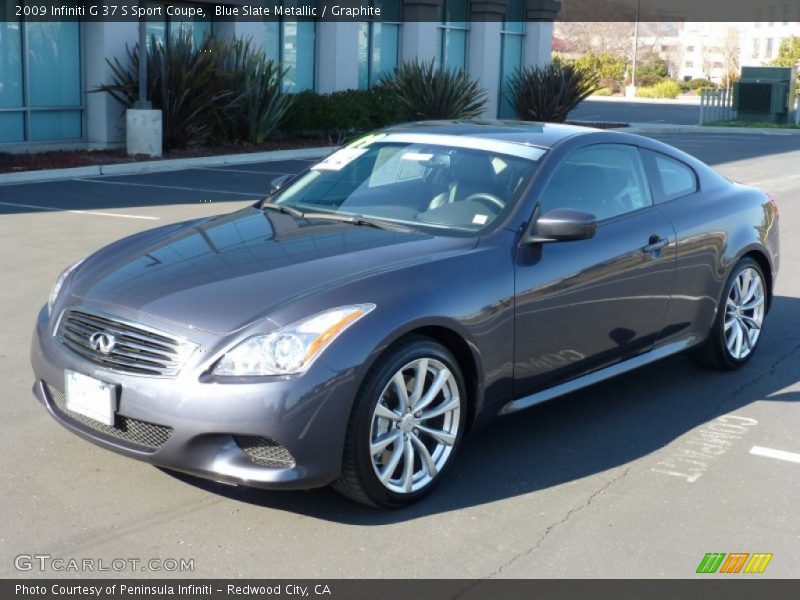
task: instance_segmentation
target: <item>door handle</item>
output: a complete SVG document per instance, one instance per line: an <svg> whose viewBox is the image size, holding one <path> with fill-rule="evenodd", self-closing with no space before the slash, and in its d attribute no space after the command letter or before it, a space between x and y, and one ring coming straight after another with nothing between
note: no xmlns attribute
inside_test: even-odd
<svg viewBox="0 0 800 600"><path fill-rule="evenodd" d="M642 247L642 252L649 253L654 255L664 248L669 244L669 240L666 238L660 238L656 235L651 235L648 244Z"/></svg>

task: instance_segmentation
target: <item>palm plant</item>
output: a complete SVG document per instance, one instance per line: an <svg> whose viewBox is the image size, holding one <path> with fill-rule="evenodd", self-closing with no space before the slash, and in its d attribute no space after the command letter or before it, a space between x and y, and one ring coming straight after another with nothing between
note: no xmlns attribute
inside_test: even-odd
<svg viewBox="0 0 800 600"><path fill-rule="evenodd" d="M427 62L415 61L402 63L396 67L391 75L382 77L382 84L394 92L411 120L440 119L466 119L480 116L486 103L486 93L478 87L478 83L460 69L448 69L442 66L436 66L433 59Z"/></svg>
<svg viewBox="0 0 800 600"><path fill-rule="evenodd" d="M560 122L565 121L570 111L595 91L599 86L599 75L576 67L570 64L561 62L540 66L528 66L517 71L509 80L506 91L507 97L519 119L524 120Z"/></svg>

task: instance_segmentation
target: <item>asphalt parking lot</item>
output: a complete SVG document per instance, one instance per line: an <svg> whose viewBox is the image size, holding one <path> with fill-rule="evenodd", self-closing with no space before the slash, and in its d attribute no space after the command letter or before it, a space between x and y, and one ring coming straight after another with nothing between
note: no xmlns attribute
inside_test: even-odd
<svg viewBox="0 0 800 600"><path fill-rule="evenodd" d="M194 559L193 573L123 571L111 575L221 577L598 577L691 577L707 552L763 552L775 554L764 574L711 577L800 577L799 463L753 454L756 446L800 454L800 244L794 234L800 227L800 136L700 134L659 136L710 163L732 179L762 187L774 194L781 211L782 269L759 351L744 370L725 374L702 370L679 356L562 399L505 418L468 439L450 475L428 500L397 513L372 510L349 502L328 489L305 492L264 492L222 486L172 474L100 449L72 435L51 420L29 391L33 382L27 354L34 319L59 272L70 263L124 235L169 222L236 209L261 195L271 177L301 169L304 161L274 162L141 175L0 186L0 361L1 385L0 456L2 467L0 538L0 577L76 575L80 574L15 570L13 557L25 553L77 559L152 558Z"/></svg>

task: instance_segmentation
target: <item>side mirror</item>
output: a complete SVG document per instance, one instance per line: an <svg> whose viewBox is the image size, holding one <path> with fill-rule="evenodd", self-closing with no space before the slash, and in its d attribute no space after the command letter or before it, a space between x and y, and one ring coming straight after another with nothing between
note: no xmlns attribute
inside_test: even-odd
<svg viewBox="0 0 800 600"><path fill-rule="evenodd" d="M595 235L597 227L597 220L594 214L566 208L553 209L539 216L538 207L523 237L524 243L534 243L568 241L588 239Z"/></svg>
<svg viewBox="0 0 800 600"><path fill-rule="evenodd" d="M294 175L282 175L272 180L269 185L268 196L272 196L289 183L293 179Z"/></svg>

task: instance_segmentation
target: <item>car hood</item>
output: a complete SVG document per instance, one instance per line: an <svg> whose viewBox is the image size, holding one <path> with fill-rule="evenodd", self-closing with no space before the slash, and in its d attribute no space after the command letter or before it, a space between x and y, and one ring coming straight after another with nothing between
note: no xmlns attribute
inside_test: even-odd
<svg viewBox="0 0 800 600"><path fill-rule="evenodd" d="M119 241L91 256L73 274L70 290L74 297L91 302L125 307L177 323L219 334L229 333L269 314L277 307L296 299L358 281L378 272L432 259L438 254L448 254L460 248L474 246L476 240L379 229L326 220L296 218L290 215L250 207L227 215L192 221L148 231Z"/></svg>

